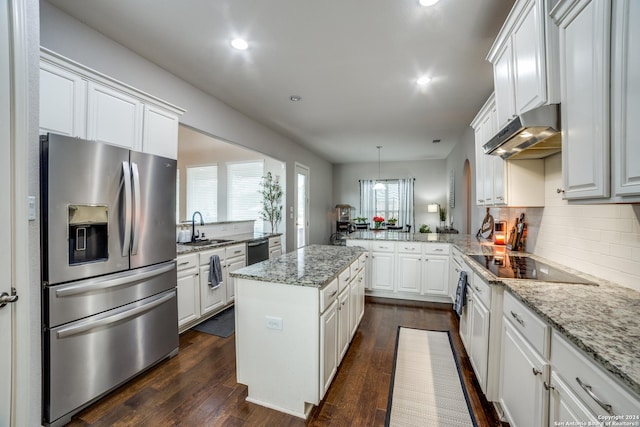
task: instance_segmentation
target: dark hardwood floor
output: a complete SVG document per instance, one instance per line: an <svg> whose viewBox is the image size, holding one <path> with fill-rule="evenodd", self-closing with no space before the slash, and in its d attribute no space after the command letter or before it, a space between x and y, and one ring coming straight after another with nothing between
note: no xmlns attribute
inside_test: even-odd
<svg viewBox="0 0 640 427"><path fill-rule="evenodd" d="M431 304L411 303L367 298L364 317L333 382L323 401L312 412L307 421L246 402L247 387L235 382L235 337L223 338L191 330L180 336L180 351L177 356L160 364L121 387L76 415L68 426L324 426L382 426L385 419L397 329L398 326L451 331L456 352L463 374L464 380L479 426L500 426L497 416L480 391L458 333L458 322L454 313L446 306Z"/></svg>

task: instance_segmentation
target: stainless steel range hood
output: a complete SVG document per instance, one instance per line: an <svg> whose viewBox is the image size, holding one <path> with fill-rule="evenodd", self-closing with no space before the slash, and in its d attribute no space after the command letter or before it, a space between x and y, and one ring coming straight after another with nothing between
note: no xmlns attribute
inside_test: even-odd
<svg viewBox="0 0 640 427"><path fill-rule="evenodd" d="M534 159L543 158L561 151L560 114L560 104L552 104L539 107L515 117L488 142L482 146L485 154L497 155L505 159Z"/></svg>

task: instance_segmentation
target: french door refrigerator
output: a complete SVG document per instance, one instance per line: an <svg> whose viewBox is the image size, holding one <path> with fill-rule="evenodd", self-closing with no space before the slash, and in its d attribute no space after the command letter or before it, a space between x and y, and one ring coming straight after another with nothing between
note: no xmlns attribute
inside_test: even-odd
<svg viewBox="0 0 640 427"><path fill-rule="evenodd" d="M41 230L43 350L43 422L47 425L63 425L70 421L71 416L90 403L157 362L178 353L176 249L175 239L176 161L115 146L53 134L41 137Z"/></svg>

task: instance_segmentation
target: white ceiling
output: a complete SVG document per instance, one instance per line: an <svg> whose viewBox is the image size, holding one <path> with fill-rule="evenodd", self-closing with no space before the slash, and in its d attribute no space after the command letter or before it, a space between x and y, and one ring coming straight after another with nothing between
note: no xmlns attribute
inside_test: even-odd
<svg viewBox="0 0 640 427"><path fill-rule="evenodd" d="M333 163L377 161L377 144L382 146L382 161L446 158L492 90L492 69L485 57L514 0L442 0L433 7L420 7L416 0L51 0L53 5L172 73L276 131L311 149ZM245 52L231 49L228 41L234 37L244 37L251 45ZM421 75L428 75L433 80L426 89L419 89L414 81ZM290 102L290 95L301 95L302 101Z"/></svg>

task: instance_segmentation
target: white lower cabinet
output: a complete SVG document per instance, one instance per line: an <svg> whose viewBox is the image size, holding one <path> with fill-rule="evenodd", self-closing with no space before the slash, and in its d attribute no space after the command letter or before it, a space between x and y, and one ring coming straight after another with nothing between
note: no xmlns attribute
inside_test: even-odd
<svg viewBox="0 0 640 427"><path fill-rule="evenodd" d="M550 374L550 365L548 361L548 357L550 342L550 327L513 296L509 293L505 293L504 297L501 347L499 401L511 426L516 427L538 427L547 425L549 396L547 388Z"/></svg>
<svg viewBox="0 0 640 427"><path fill-rule="evenodd" d="M199 297L199 279L198 258L197 254L188 254L177 257L177 277L178 325L179 329L199 318L200 314Z"/></svg>
<svg viewBox="0 0 640 427"><path fill-rule="evenodd" d="M321 385L320 395L324 396L330 385L336 373L338 364L338 303L335 297L327 309L321 314L320 323L320 387Z"/></svg>
<svg viewBox="0 0 640 427"><path fill-rule="evenodd" d="M371 252L371 268L372 272L371 277L371 289L373 290L394 291L394 261L395 255L391 252Z"/></svg>
<svg viewBox="0 0 640 427"><path fill-rule="evenodd" d="M447 296L449 292L449 257L441 256L425 256L423 263L422 282L422 294L427 295Z"/></svg>
<svg viewBox="0 0 640 427"><path fill-rule="evenodd" d="M278 257L282 255L282 238L281 236L278 236L274 237L270 237L268 246L269 250L269 259L277 258Z"/></svg>
<svg viewBox="0 0 640 427"><path fill-rule="evenodd" d="M401 254L398 255L397 265L398 269L397 280L397 284L396 288L398 292L419 293L421 292L421 288L423 264L422 256L419 254Z"/></svg>
<svg viewBox="0 0 640 427"><path fill-rule="evenodd" d="M178 321L179 333L214 315L233 303L234 299L234 278L228 274L246 265L246 244L244 243L182 255L177 256L178 276L177 286L178 314ZM223 281L219 286L212 286L209 280L210 260L212 255L217 255L220 259Z"/></svg>
<svg viewBox="0 0 640 427"><path fill-rule="evenodd" d="M566 383L552 369L550 382L549 407L549 418L548 427L555 427L564 423L566 425L571 422L575 425L586 425L580 423L594 423L590 425L599 425L597 417L594 416L580 399L574 394Z"/></svg>
<svg viewBox="0 0 640 427"><path fill-rule="evenodd" d="M350 287L346 286L338 296L338 361L341 361L346 353L349 345L351 336L350 315Z"/></svg>
<svg viewBox="0 0 640 427"><path fill-rule="evenodd" d="M516 427L538 427L546 424L548 405L548 396L544 384L549 374L549 365L527 342L507 318L503 324L500 394L500 403L511 426Z"/></svg>
<svg viewBox="0 0 640 427"><path fill-rule="evenodd" d="M470 361L475 372L479 383L484 392L486 391L488 362L489 329L490 321L490 313L487 307L471 291L470 300L471 300L468 313L469 317L469 324L468 337L470 352Z"/></svg>
<svg viewBox="0 0 640 427"><path fill-rule="evenodd" d="M629 390L601 368L595 364L593 360L554 330L551 340L551 353L552 377L550 385L551 391L551 409L550 426L555 421L563 421L563 411L572 411L577 416L587 415L589 419L613 415L624 416L640 416L640 397ZM634 422L638 421L637 417Z"/></svg>

